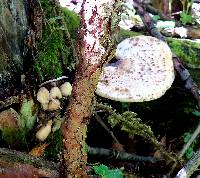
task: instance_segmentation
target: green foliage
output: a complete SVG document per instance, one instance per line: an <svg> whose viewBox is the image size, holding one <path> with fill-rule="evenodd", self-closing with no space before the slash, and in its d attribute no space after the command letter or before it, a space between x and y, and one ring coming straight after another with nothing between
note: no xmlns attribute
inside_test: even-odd
<svg viewBox="0 0 200 178"><path fill-rule="evenodd" d="M180 19L183 25L185 25L189 23L193 23L194 22L194 18L190 15L186 13L183 11L180 15L181 18Z"/></svg>
<svg viewBox="0 0 200 178"><path fill-rule="evenodd" d="M59 155L62 149L63 141L62 143L63 138L60 130L56 130L58 131L53 132L49 138L48 137L48 141L50 144L45 150L45 156L53 160L57 160L59 159Z"/></svg>
<svg viewBox="0 0 200 178"><path fill-rule="evenodd" d="M119 43L125 39L133 36L141 35L142 34L138 32L134 32L129 30L120 29L118 37L116 38L116 42Z"/></svg>
<svg viewBox="0 0 200 178"><path fill-rule="evenodd" d="M106 166L102 164L98 166L93 166L93 168L96 174L101 176L103 178L122 178L123 176L123 174L121 170L119 169L110 169Z"/></svg>
<svg viewBox="0 0 200 178"><path fill-rule="evenodd" d="M197 143L197 140L195 139L190 146L186 151L185 155L188 160L193 156L194 152L194 148ZM184 140L184 143L186 143L191 139L192 135L191 133L187 132L186 133L185 132L183 136Z"/></svg>
<svg viewBox="0 0 200 178"><path fill-rule="evenodd" d="M35 112L35 108L34 103L32 99L30 100L26 100L26 99L22 102L20 110L20 122L21 126L24 130L28 131L32 129L36 120L36 114L33 112Z"/></svg>
<svg viewBox="0 0 200 178"><path fill-rule="evenodd" d="M160 16L158 15L153 15L152 19L155 21L158 21L160 18Z"/></svg>
<svg viewBox="0 0 200 178"><path fill-rule="evenodd" d="M67 24L68 30L72 38L72 39L76 39L76 31L79 29L80 25L80 20L79 16L75 13L71 11L66 8L62 8L62 9L64 16L64 20L65 20Z"/></svg>
<svg viewBox="0 0 200 178"><path fill-rule="evenodd" d="M199 117L200 117L200 111L196 110L197 111L192 112L193 114Z"/></svg>
<svg viewBox="0 0 200 178"><path fill-rule="evenodd" d="M129 111L127 111L121 114L117 114L112 108L111 106L106 105L98 103L96 106L97 109L103 111L109 112L108 121L111 125L113 127L117 126L115 125L120 125L122 130L126 132L131 136L137 135L140 136L149 141L153 144L155 148L159 150L163 155L164 156L171 160L176 161L176 160L175 156L171 153L169 153L165 150L164 149L157 140L154 134L151 129L151 127L143 123L141 119L137 117L137 114L133 112Z"/></svg>
<svg viewBox="0 0 200 178"><path fill-rule="evenodd" d="M43 9L45 16L45 23L43 27L42 38L40 42L36 46L37 51L36 60L34 67L35 72L36 72L41 80L46 80L62 76L66 69L70 71L75 68L75 60L73 57L73 50L72 41L71 37L75 39L75 32L79 25L79 20L78 16L74 13L59 6L52 6L48 0L41 0L41 5Z"/></svg>
<svg viewBox="0 0 200 178"><path fill-rule="evenodd" d="M20 129L5 127L5 128L1 130L1 134L2 138L6 143L9 147L17 149L15 148L25 148L27 145L25 134L24 130Z"/></svg>
<svg viewBox="0 0 200 178"><path fill-rule="evenodd" d="M188 23L192 23L194 20L194 19L191 14L191 10L190 10L192 6L193 2L193 0L188 0L184 1L181 1L181 2L183 6L183 10L181 14L180 13L181 18L180 19L184 26L185 25Z"/></svg>
<svg viewBox="0 0 200 178"><path fill-rule="evenodd" d="M146 140L151 140L153 142L157 142L155 137L152 131L151 132L151 127L146 125L147 124L143 124L140 118L138 118L136 113L129 111L127 111L122 114L123 115L118 115L118 117L115 117L115 115L110 115L108 118L109 123L114 127L115 125L120 123L121 127L122 126L121 130L123 130L129 133L131 136L138 135L142 137L148 139Z"/></svg>

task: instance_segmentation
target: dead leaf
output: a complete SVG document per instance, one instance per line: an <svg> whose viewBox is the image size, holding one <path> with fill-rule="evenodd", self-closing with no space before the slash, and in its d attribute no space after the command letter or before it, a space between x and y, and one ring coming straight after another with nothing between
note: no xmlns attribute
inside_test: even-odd
<svg viewBox="0 0 200 178"><path fill-rule="evenodd" d="M37 157L41 157L43 155L46 148L49 144L50 143L45 143L43 144L35 147L28 153L31 155Z"/></svg>

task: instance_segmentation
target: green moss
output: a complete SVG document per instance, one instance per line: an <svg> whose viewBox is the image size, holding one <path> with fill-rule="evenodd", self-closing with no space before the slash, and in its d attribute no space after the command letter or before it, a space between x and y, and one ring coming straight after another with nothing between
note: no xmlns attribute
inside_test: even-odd
<svg viewBox="0 0 200 178"><path fill-rule="evenodd" d="M200 86L200 70L198 69L189 69L189 71L193 79L196 83L198 86L199 88Z"/></svg>
<svg viewBox="0 0 200 178"><path fill-rule="evenodd" d="M20 130L13 128L5 127L5 128L1 130L1 134L2 138L10 148L25 148L27 145L25 134L25 132L24 131L20 129Z"/></svg>
<svg viewBox="0 0 200 178"><path fill-rule="evenodd" d="M64 73L66 76L66 71L68 70L70 71L74 69L75 64L75 60L73 57L72 48L71 44L72 40L69 35L69 31L71 33L71 37L75 38L75 32L78 27L79 21L77 16L72 12L66 9L65 10L58 5L53 5L47 0L40 0L43 11L45 15L44 21L45 21L43 28L42 37L41 41L37 44L36 49L37 47L37 53L36 62L34 66L35 71L37 75L39 75L40 80L46 80L62 76Z"/></svg>
<svg viewBox="0 0 200 178"><path fill-rule="evenodd" d="M185 63L196 68L199 68L200 66L200 54L199 52L200 48L200 44L198 43L187 40L181 40L169 38L167 40L169 45L174 53Z"/></svg>
<svg viewBox="0 0 200 178"><path fill-rule="evenodd" d="M21 105L20 112L20 120L21 128L22 128L27 131L31 130L33 127L35 123L36 119L36 114L34 110L35 106L33 99L29 99L31 100L24 100Z"/></svg>
<svg viewBox="0 0 200 178"><path fill-rule="evenodd" d="M80 19L78 15L72 11L71 11L66 8L62 8L63 14L64 14L64 18L67 24L68 30L73 40L74 39L76 38L76 34L73 32L76 32L80 26Z"/></svg>
<svg viewBox="0 0 200 178"><path fill-rule="evenodd" d="M56 131L48 138L48 142L52 143L45 149L45 156L51 159L56 161L57 160L59 159L59 155L62 149L63 141L62 143L63 138L60 130L57 131Z"/></svg>
<svg viewBox="0 0 200 178"><path fill-rule="evenodd" d="M130 31L128 30L120 29L119 35L117 39L116 38L117 42L118 43L119 43L125 39L133 36L142 35L141 33L137 32Z"/></svg>

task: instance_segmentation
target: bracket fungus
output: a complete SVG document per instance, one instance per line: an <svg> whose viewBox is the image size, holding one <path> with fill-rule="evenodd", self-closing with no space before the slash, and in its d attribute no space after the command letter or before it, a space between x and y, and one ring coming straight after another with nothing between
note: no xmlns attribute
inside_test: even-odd
<svg viewBox="0 0 200 178"><path fill-rule="evenodd" d="M99 80L97 87L96 93L101 96L110 99L117 101L126 102L140 102L153 100L161 97L171 86L173 82L175 77L173 64L172 57L172 53L170 49L166 43L156 38L149 36L137 36L135 37L127 38L118 45L116 51L116 57L118 61L114 63L107 64L104 68Z"/></svg>

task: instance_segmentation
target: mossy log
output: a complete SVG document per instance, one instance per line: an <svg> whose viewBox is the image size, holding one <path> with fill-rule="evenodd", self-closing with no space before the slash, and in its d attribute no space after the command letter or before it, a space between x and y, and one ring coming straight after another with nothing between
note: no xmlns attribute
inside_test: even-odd
<svg viewBox="0 0 200 178"><path fill-rule="evenodd" d="M15 151L3 148L0 148L0 168L1 166L0 173L0 177L6 178L7 177L13 177L17 178L24 177L28 178L39 177L47 177L58 178L60 177L59 172L59 167L60 166L55 163L49 161L43 160L45 159L35 157L18 151Z"/></svg>
<svg viewBox="0 0 200 178"><path fill-rule="evenodd" d="M199 52L200 48L200 43L190 40L184 39L168 38L167 40L169 45L171 49L181 60L181 61L186 68L188 69L192 77L199 87L200 87L200 70L199 72L200 66L200 56Z"/></svg>

